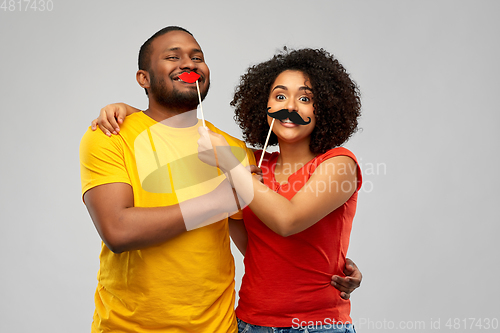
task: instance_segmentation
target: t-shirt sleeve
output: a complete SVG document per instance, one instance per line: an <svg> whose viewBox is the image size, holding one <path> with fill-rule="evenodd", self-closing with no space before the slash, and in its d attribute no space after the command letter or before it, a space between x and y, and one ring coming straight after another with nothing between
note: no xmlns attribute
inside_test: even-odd
<svg viewBox="0 0 500 333"><path fill-rule="evenodd" d="M360 166L355 155L349 150L343 147L338 147L329 150L317 158L314 168L315 168L321 163L330 158L332 158L338 156L345 156L349 157L354 160L356 164L357 178L357 187L356 191L359 191L361 187L362 183L362 174Z"/></svg>
<svg viewBox="0 0 500 333"><path fill-rule="evenodd" d="M81 140L80 147L80 164L82 191L82 199L84 193L95 186L112 183L124 183L131 184L130 178L126 169L123 151L122 139L119 135L117 136L108 137L100 131L93 131L89 128Z"/></svg>
<svg viewBox="0 0 500 333"><path fill-rule="evenodd" d="M248 159L249 165L256 165L256 159L253 151L247 147L245 147L247 153L247 157Z"/></svg>
<svg viewBox="0 0 500 333"><path fill-rule="evenodd" d="M246 147L245 146L247 158L246 160L248 161L244 161L244 165L246 166L251 165L255 165L256 163L255 157L253 151L250 149ZM238 220L242 220L243 218L243 214L242 210L239 210L239 211L232 215L231 216L232 219Z"/></svg>

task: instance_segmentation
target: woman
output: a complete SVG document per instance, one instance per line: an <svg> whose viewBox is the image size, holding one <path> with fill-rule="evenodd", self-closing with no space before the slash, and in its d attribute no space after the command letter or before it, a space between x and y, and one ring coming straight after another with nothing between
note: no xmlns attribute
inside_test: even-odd
<svg viewBox="0 0 500 333"><path fill-rule="evenodd" d="M355 157L349 150L338 147L345 143L356 130L360 113L360 101L358 89L341 64L324 50L302 49L276 55L270 60L252 67L242 77L231 104L235 109L235 118L242 129L246 142L255 146L263 146L273 119L275 118L269 145L279 144L279 153L264 153L262 168L263 183L251 176L251 188L242 183L250 172L240 165L235 167L231 160L218 156L218 165L230 178L241 198L253 197L244 210L244 224L231 220L231 233L235 242L245 255L245 270L236 311L240 332L269 332L280 326L282 332L354 332L350 315L350 301L342 298L339 290L330 287L330 275L343 275L352 223L356 208L357 193L361 185L361 173ZM223 137L203 129L200 141L201 150L228 145ZM209 153L199 157L206 163L215 164ZM262 151L256 153L256 159L260 160Z"/></svg>

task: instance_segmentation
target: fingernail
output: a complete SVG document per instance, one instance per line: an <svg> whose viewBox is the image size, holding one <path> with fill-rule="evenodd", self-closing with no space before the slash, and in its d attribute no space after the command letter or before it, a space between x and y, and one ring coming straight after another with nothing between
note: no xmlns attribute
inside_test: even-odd
<svg viewBox="0 0 500 333"><path fill-rule="evenodd" d="M117 133L118 132L121 130L118 128L115 129Z"/></svg>

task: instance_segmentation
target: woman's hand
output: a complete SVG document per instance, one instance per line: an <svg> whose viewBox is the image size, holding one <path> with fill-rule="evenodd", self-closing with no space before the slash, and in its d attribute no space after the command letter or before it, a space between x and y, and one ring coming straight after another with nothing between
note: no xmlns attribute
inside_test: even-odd
<svg viewBox="0 0 500 333"><path fill-rule="evenodd" d="M263 182L262 169L255 165L250 165L250 171L254 177L260 181L262 184Z"/></svg>
<svg viewBox="0 0 500 333"><path fill-rule="evenodd" d="M100 112L99 117L92 121L91 126L92 130L96 130L98 126L107 136L111 136L111 133L115 135L119 133L120 129L119 125L123 123L125 117L140 110L130 106L124 103L113 103L115 104L110 104L101 109Z"/></svg>
<svg viewBox="0 0 500 333"><path fill-rule="evenodd" d="M231 148L225 138L221 134L215 133L204 127L200 126L198 130L200 137L198 141L198 156L200 160L207 164L220 168L223 172L227 172L231 170L240 163L231 151Z"/></svg>

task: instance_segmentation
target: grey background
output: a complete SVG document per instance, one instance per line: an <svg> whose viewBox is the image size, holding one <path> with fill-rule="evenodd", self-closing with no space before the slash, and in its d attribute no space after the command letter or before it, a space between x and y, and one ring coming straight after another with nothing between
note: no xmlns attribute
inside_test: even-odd
<svg viewBox="0 0 500 333"><path fill-rule="evenodd" d="M0 229L1 272L0 277L0 332L90 332L100 240L81 200L78 149L81 137L101 107L112 102L123 101L144 109L147 105L146 96L135 80L138 47L156 31L167 25L180 25L192 31L204 50L212 75L212 88L203 106L207 119L236 137L242 137L233 120L229 101L241 74L248 66L270 58L281 46L324 48L337 56L361 87L363 107L362 129L346 146L356 153L364 172L365 188L361 191L348 254L364 272L363 286L352 295L352 316L359 332L438 330L461 332L490 330L470 326L500 317L498 195L500 179L498 91L500 87L499 1L147 1L52 1L52 12L15 7L14 11L0 9L0 98L2 129L0 133ZM238 288L243 268L241 255L235 254ZM450 318L452 327L444 326Z"/></svg>

